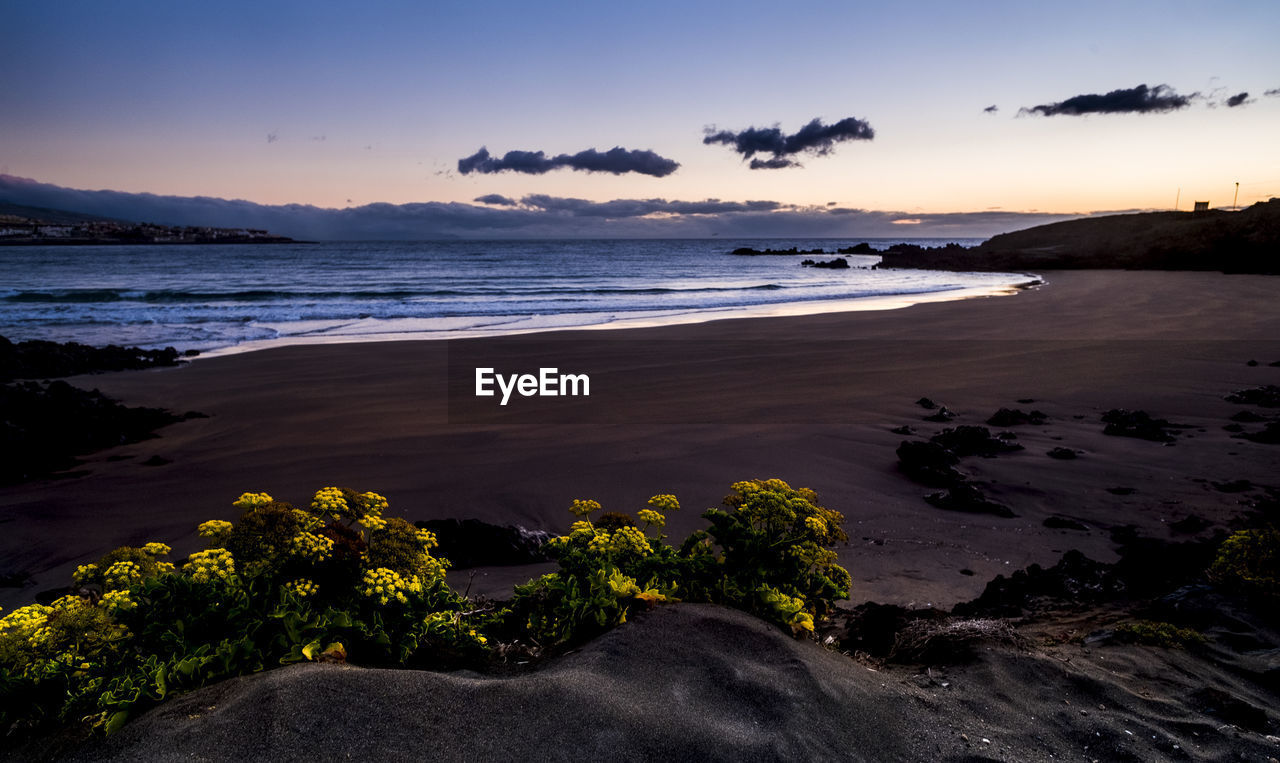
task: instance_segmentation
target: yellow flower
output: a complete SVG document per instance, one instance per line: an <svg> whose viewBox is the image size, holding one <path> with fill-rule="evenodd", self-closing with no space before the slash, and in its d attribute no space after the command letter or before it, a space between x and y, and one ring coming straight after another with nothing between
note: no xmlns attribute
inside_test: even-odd
<svg viewBox="0 0 1280 763"><path fill-rule="evenodd" d="M350 515L350 509L342 490L336 487L326 487L317 492L313 498L311 505L312 512L316 514L329 514L335 517L344 517Z"/></svg>
<svg viewBox="0 0 1280 763"><path fill-rule="evenodd" d="M233 529L233 523L223 520L210 520L199 525L197 529L198 534L202 537L213 539L219 539L230 535Z"/></svg>
<svg viewBox="0 0 1280 763"><path fill-rule="evenodd" d="M95 579L99 572L99 568L97 564L79 565L73 575L73 582L77 585L82 585Z"/></svg>
<svg viewBox="0 0 1280 763"><path fill-rule="evenodd" d="M142 550L146 553L153 556L162 556L168 554L172 551L171 547L163 543L155 542L151 542L144 545Z"/></svg>
<svg viewBox="0 0 1280 763"><path fill-rule="evenodd" d="M362 594L384 606L393 600L403 603L408 603L407 593L420 593L423 588L421 580L415 576L407 580L393 570L384 567L366 571L362 577L363 588L359 589Z"/></svg>
<svg viewBox="0 0 1280 763"><path fill-rule="evenodd" d="M267 505L273 502L273 498L268 493L253 493L245 492L232 505L238 508L245 509L256 508Z"/></svg>
<svg viewBox="0 0 1280 763"><path fill-rule="evenodd" d="M300 532L291 538L290 552L294 555L316 562L322 561L330 557L335 544L331 538L310 532Z"/></svg>
<svg viewBox="0 0 1280 763"><path fill-rule="evenodd" d="M118 589L120 590L109 591L104 594L99 602L99 606L111 613L130 610L137 606L135 602L131 599L129 589Z"/></svg>
<svg viewBox="0 0 1280 763"><path fill-rule="evenodd" d="M126 589L143 578L139 565L131 561L120 561L112 564L104 574L104 588L108 590L115 589Z"/></svg>
<svg viewBox="0 0 1280 763"><path fill-rule="evenodd" d="M193 553L183 568L195 582L206 583L216 579L228 580L235 572L235 563L231 553L225 547Z"/></svg>
<svg viewBox="0 0 1280 763"><path fill-rule="evenodd" d="M298 578L283 585L285 589L292 592L300 598L307 598L314 595L318 592L318 586L311 580L304 578Z"/></svg>
<svg viewBox="0 0 1280 763"><path fill-rule="evenodd" d="M609 544L611 549L617 552L624 553L630 552L639 555L646 555L652 552L648 541L640 529L633 527L621 527L613 533Z"/></svg>
<svg viewBox="0 0 1280 763"><path fill-rule="evenodd" d="M431 531L424 529L417 529L416 534L417 540L423 545L425 549L429 550L438 546L438 541L436 535Z"/></svg>
<svg viewBox="0 0 1280 763"><path fill-rule="evenodd" d="M679 503L675 496L670 494L660 494L651 497L648 501L648 505L659 511L668 512L679 510Z"/></svg>
<svg viewBox="0 0 1280 763"><path fill-rule="evenodd" d="M49 615L54 611L52 607L39 604L33 604L17 609L0 619L0 635L7 635L14 634L29 637L34 630L44 625Z"/></svg>
<svg viewBox="0 0 1280 763"><path fill-rule="evenodd" d="M569 511L575 515L585 517L592 513L601 509L601 504L594 500L575 499L572 503Z"/></svg>
<svg viewBox="0 0 1280 763"><path fill-rule="evenodd" d="M828 529L826 522L821 518L814 516L809 516L805 518L805 524L807 528L820 538L825 537Z"/></svg>
<svg viewBox="0 0 1280 763"><path fill-rule="evenodd" d="M650 509L643 509L638 512L638 518L647 525L652 525L660 528L665 526L665 516L657 511Z"/></svg>

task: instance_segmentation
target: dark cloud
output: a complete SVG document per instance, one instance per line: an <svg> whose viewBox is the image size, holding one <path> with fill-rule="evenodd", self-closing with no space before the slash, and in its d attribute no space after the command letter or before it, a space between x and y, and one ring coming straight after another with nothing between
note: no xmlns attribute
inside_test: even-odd
<svg viewBox="0 0 1280 763"><path fill-rule="evenodd" d="M738 132L708 128L703 141L706 145L720 144L729 145L745 159L751 159L750 169L777 169L801 165L791 157L801 154L822 156L832 153L836 143L854 140L872 140L875 134L873 128L865 121L850 117L830 125L824 125L820 119L814 119L794 134L785 135L779 127L765 128L750 127ZM756 158L756 154L770 154L769 158Z"/></svg>
<svg viewBox="0 0 1280 763"><path fill-rule="evenodd" d="M530 174L541 174L555 169L566 168L583 171L622 174L632 172L659 177L664 177L674 172L680 165L649 150L628 150L618 147L602 153L592 148L572 155L562 154L548 158L543 151L510 151L500 158L491 155L483 146L476 154L458 160L458 171L465 175L474 172L487 174L508 171Z"/></svg>
<svg viewBox="0 0 1280 763"><path fill-rule="evenodd" d="M528 208L583 217L600 217L614 219L641 217L653 215L716 215L749 212L770 212L784 207L779 202L767 201L728 202L715 199L700 201L670 201L663 199L627 199L597 202L581 199L536 194L523 197L521 204Z"/></svg>
<svg viewBox="0 0 1280 763"><path fill-rule="evenodd" d="M983 113L994 114L998 112L998 105L991 105L983 109Z"/></svg>
<svg viewBox="0 0 1280 763"><path fill-rule="evenodd" d="M1228 107L1237 107L1248 102L1249 93L1247 91L1239 93L1228 98L1223 103Z"/></svg>
<svg viewBox="0 0 1280 763"><path fill-rule="evenodd" d="M1045 116L1070 115L1167 112L1187 107L1196 95L1179 95L1166 85L1151 87L1141 84L1134 88L1113 90L1105 94L1089 94L1077 95L1060 102L1019 109L1019 114L1040 114Z"/></svg>
<svg viewBox="0 0 1280 763"><path fill-rule="evenodd" d="M71 189L0 174L0 200L27 206L75 211L117 219L166 224L261 228L304 240L416 240L486 238L560 238L839 237L844 238L922 236L983 237L1080 215L992 211L969 213L910 213L824 206L802 207L766 200L738 202L715 199L688 201L657 199L620 199L603 202L539 195L523 197L515 206L431 202L393 205L382 203L335 209L296 204L263 205L241 200ZM904 219L921 220L909 227L892 221Z"/></svg>
<svg viewBox="0 0 1280 763"><path fill-rule="evenodd" d="M269 132L266 137L267 143L270 144L278 141L278 134L275 132Z"/></svg>
<svg viewBox="0 0 1280 763"><path fill-rule="evenodd" d="M1280 88L1264 90L1264 96L1271 97L1280 96Z"/></svg>
<svg viewBox="0 0 1280 763"><path fill-rule="evenodd" d="M488 205L509 206L515 206L519 203L513 199L499 194L487 194L474 199L475 202Z"/></svg>

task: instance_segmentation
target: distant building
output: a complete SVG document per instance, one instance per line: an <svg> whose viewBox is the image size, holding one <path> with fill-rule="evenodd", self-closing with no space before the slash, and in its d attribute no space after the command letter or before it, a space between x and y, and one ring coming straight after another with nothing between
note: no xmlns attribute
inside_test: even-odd
<svg viewBox="0 0 1280 763"><path fill-rule="evenodd" d="M1209 207L1209 201L1195 201L1193 212L1203 212L1208 211Z"/></svg>

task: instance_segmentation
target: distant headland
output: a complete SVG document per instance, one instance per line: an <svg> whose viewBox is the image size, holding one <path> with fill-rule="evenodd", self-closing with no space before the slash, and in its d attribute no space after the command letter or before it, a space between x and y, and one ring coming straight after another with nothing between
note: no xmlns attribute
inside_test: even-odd
<svg viewBox="0 0 1280 763"><path fill-rule="evenodd" d="M900 244L882 253L881 267L979 271L1090 269L1199 270L1233 273L1280 274L1280 199L1270 199L1238 212L1211 210L1196 212L1161 212L1100 216L1054 223L998 235L971 249L955 245L935 249Z"/></svg>
<svg viewBox="0 0 1280 763"><path fill-rule="evenodd" d="M167 244L241 244L292 243L295 239L271 234L267 230L244 228L223 228L203 226L169 226L150 223L139 223L108 219L72 212L0 203L0 246Z"/></svg>

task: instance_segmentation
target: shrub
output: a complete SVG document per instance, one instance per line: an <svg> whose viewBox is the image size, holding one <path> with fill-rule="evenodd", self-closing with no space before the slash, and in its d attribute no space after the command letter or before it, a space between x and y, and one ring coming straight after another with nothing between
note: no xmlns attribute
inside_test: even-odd
<svg viewBox="0 0 1280 763"><path fill-rule="evenodd" d="M1145 620L1120 623L1114 628L1118 639L1126 642L1168 648L1180 648L1200 645L1206 642L1204 636L1195 630L1177 627L1171 623Z"/></svg>
<svg viewBox="0 0 1280 763"><path fill-rule="evenodd" d="M850 575L836 563L832 544L845 541L842 515L819 505L816 494L774 479L737 482L724 502L727 510L711 509L703 514L711 527L691 534L677 550L658 532L665 524L665 513L680 509L676 497L667 494L651 497L648 508L636 512L645 529L612 521L592 523L591 515L602 508L597 501L575 500L569 511L580 518L565 536L554 538L547 545L560 570L516 589L506 626L510 632L521 627L538 645L554 646L581 642L623 621L634 607L652 607L656 602L679 600L720 603L742 609L790 629L796 636L814 632L814 619L830 612L835 600L848 597Z"/></svg>
<svg viewBox="0 0 1280 763"><path fill-rule="evenodd" d="M1221 584L1271 600L1280 599L1280 530L1271 528L1239 531L1229 536L1220 547L1217 557L1210 567L1208 573L1211 579Z"/></svg>

